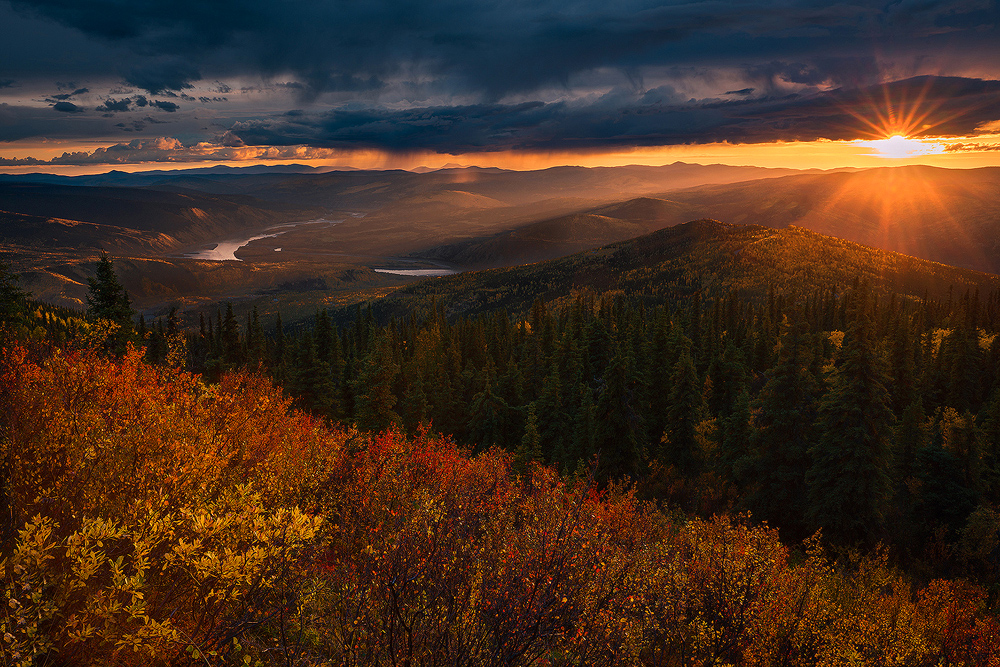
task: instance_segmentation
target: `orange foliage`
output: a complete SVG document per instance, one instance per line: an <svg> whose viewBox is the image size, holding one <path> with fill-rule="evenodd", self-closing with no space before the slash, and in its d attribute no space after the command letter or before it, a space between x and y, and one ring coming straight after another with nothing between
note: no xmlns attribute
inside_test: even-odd
<svg viewBox="0 0 1000 667"><path fill-rule="evenodd" d="M289 410L289 401L263 377L227 374L217 386L207 386L195 375L144 364L139 350L131 349L122 360L105 359L92 351L56 352L40 362L32 362L24 348L5 349L0 364L0 384L6 416L6 448L15 506L23 519L41 511L67 526L74 516L122 517L133 502L155 499L171 508L207 502L233 483L252 482L267 503L295 501L304 486L315 485L348 436L330 431L308 416Z"/></svg>

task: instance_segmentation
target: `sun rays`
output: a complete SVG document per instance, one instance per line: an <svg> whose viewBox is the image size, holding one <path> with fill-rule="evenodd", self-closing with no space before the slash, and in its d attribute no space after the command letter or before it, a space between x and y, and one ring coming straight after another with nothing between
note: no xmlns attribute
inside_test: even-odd
<svg viewBox="0 0 1000 667"><path fill-rule="evenodd" d="M878 157L900 159L928 155L941 154L945 152L946 144L935 141L911 138L896 134L885 139L866 141L861 140L854 142L856 145L868 147L872 150L872 154Z"/></svg>
<svg viewBox="0 0 1000 667"><path fill-rule="evenodd" d="M861 132L866 137L855 140L853 144L871 149L871 155L881 158L900 159L945 153L946 145L940 139L927 136L959 115L960 111L946 113L943 109L944 99L933 99L929 94L932 79L927 78L922 86L916 87L885 85L881 87L881 95L867 94L844 103L843 110L860 123Z"/></svg>

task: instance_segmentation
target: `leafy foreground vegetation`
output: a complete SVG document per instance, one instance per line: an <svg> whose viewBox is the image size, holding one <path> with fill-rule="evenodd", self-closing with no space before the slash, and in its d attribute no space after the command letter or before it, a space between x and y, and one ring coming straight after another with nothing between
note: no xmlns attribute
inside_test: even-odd
<svg viewBox="0 0 1000 667"><path fill-rule="evenodd" d="M393 429L371 435L326 426L289 406L289 400L263 377L227 373L212 387L193 374L146 364L134 348L117 361L92 351L6 345L1 370L4 457L3 664L523 665L614 664L685 665L997 664L1000 628L982 588L964 581L935 580L919 587L888 565L883 552L845 553L833 562L815 538L791 552L772 529L725 516L705 520L671 517L614 485L600 492L585 474L566 481L539 464L515 471L510 455L495 448L472 457L449 440L422 432L409 439Z"/></svg>

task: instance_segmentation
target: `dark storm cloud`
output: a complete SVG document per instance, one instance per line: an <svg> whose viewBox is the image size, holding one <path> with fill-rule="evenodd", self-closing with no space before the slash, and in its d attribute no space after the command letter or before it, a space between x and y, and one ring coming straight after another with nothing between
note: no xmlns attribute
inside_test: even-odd
<svg viewBox="0 0 1000 667"><path fill-rule="evenodd" d="M70 99L74 96L84 94L89 92L89 89L85 88L79 88L70 93L66 93L54 95L51 95L52 99L62 101Z"/></svg>
<svg viewBox="0 0 1000 667"><path fill-rule="evenodd" d="M126 47L135 55L129 68L118 75L152 95L184 90L204 74L214 78L242 75L280 76L291 73L312 93L328 90L378 91L393 77L426 76L453 91L473 91L492 101L510 93L529 92L541 86L569 84L576 74L599 68L627 70L646 67L743 65L757 77L840 85L868 75L862 59L877 50L895 56L935 58L940 53L974 64L977 57L998 65L997 7L993 0L856 0L847 4L809 0L757 3L734 0L627 0L611 3L601 0L476 1L468 0L397 0L282 2L270 0L104 0L95 3L64 0L9 0L20 11L70 27L109 47Z"/></svg>
<svg viewBox="0 0 1000 667"><path fill-rule="evenodd" d="M63 101L59 101L53 105L53 109L56 111L68 113L81 113L85 110L70 102Z"/></svg>
<svg viewBox="0 0 1000 667"><path fill-rule="evenodd" d="M514 105L489 104L397 110L335 110L321 114L289 113L272 119L236 122L223 140L229 145L286 146L302 144L330 148L370 147L401 151L427 149L448 153L513 149L542 150L584 150L610 147L645 146L715 142L752 143L782 140L849 140L861 137L881 138L878 133L898 128L880 127L878 118L892 115L913 118L913 127L904 128L912 135L959 136L974 134L977 127L1000 116L1000 82L952 77L918 77L868 88L751 99L684 100L668 88L629 95L621 91L587 104L530 102Z"/></svg>
<svg viewBox="0 0 1000 667"><path fill-rule="evenodd" d="M124 98L119 100L111 99L110 98L94 110L101 112L127 112L131 110L132 99L128 98Z"/></svg>
<svg viewBox="0 0 1000 667"><path fill-rule="evenodd" d="M152 139L136 139L126 143L120 143L90 151L65 152L60 156L45 160L32 157L22 158L0 158L0 167L108 165L142 163L173 163L233 161L247 158L248 149L228 147L215 144L198 143L188 146L174 138L160 137ZM248 150L251 155L261 155L271 159L293 159L330 158L329 152L321 149L303 149L298 147L283 149L268 148L260 151Z"/></svg>
<svg viewBox="0 0 1000 667"><path fill-rule="evenodd" d="M127 97L117 100L109 97L104 103L96 107L95 111L110 113L128 112L134 110L133 104L135 108L152 107L168 112L175 112L180 108L178 104L169 101L155 100L150 100L142 95L136 95L132 97ZM225 101L225 98L199 98L204 102L212 102Z"/></svg>
<svg viewBox="0 0 1000 667"><path fill-rule="evenodd" d="M193 65L180 61L173 60L165 62L156 62L145 66L132 69L124 76L126 82L137 87L145 90L151 94L164 94L169 92L192 88L190 81L198 80L200 76L198 69Z"/></svg>
<svg viewBox="0 0 1000 667"><path fill-rule="evenodd" d="M76 113L53 113L51 106L37 107L0 103L0 142L9 142L33 137L68 138L87 138L114 135L117 131L110 120L96 114Z"/></svg>
<svg viewBox="0 0 1000 667"><path fill-rule="evenodd" d="M175 112L179 109L179 105L172 102L156 100L151 102L151 106L158 108L163 111L170 112Z"/></svg>

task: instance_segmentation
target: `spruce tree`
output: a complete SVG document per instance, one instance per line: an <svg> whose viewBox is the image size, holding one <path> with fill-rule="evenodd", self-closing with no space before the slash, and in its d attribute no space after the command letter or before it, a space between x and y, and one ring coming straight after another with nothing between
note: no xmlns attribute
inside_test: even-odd
<svg viewBox="0 0 1000 667"><path fill-rule="evenodd" d="M240 343L239 325L233 311L232 304L227 302L225 319L221 321L219 328L219 336L221 347L221 358L224 370L236 368L242 364L244 358Z"/></svg>
<svg viewBox="0 0 1000 667"><path fill-rule="evenodd" d="M127 293L118 280L112 261L106 253L102 253L95 270L95 276L88 279L89 285L89 291L87 297L87 315L89 319L94 320L104 319L131 329L133 313Z"/></svg>
<svg viewBox="0 0 1000 667"><path fill-rule="evenodd" d="M746 471L751 461L751 453L753 428L749 394L745 386L738 395L728 416L719 418L719 445L715 468L722 479L740 489L746 486L750 481Z"/></svg>
<svg viewBox="0 0 1000 667"><path fill-rule="evenodd" d="M605 478L637 477L644 462L644 429L641 417L636 408L637 395L634 377L634 363L629 356L619 353L614 356L602 378L600 393L596 407L597 421L597 433L595 439L595 447L601 459L601 469Z"/></svg>
<svg viewBox="0 0 1000 667"><path fill-rule="evenodd" d="M893 422L882 359L876 350L873 339L871 310L866 292L860 287L851 296L847 329L831 386L819 404L819 439L810 450L813 462L808 475L808 520L813 528L822 528L826 537L843 544L861 542L871 544L885 536L887 513L891 495L891 427Z"/></svg>
<svg viewBox="0 0 1000 667"><path fill-rule="evenodd" d="M355 416L359 427L374 430L382 430L401 421L394 409L397 401L394 391L394 384L400 367L395 363L390 338L386 331L376 333L371 352L360 360L355 383Z"/></svg>
<svg viewBox="0 0 1000 667"><path fill-rule="evenodd" d="M248 314L247 332L246 339L246 363L252 368L257 368L266 362L266 341L262 326L260 322L257 307L254 306L251 314Z"/></svg>
<svg viewBox="0 0 1000 667"><path fill-rule="evenodd" d="M105 341L105 348L118 353L123 352L126 344L134 338L133 320L134 314L127 292L120 283L115 272L113 263L106 253L102 254L96 266L95 276L88 279L89 287L87 298L87 317L92 321L107 321L117 325L117 330Z"/></svg>
<svg viewBox="0 0 1000 667"><path fill-rule="evenodd" d="M27 293L18 286L18 276L9 272L8 267L0 262L0 324L6 324L15 325L23 323L27 312Z"/></svg>
<svg viewBox="0 0 1000 667"><path fill-rule="evenodd" d="M552 363L551 370L544 382L539 398L535 402L537 418L543 453L548 462L566 464L571 443L569 441L571 434L570 418L563 399L561 383L557 365Z"/></svg>
<svg viewBox="0 0 1000 667"><path fill-rule="evenodd" d="M581 382L577 390L581 397L580 403L574 418L570 454L568 464L571 473L581 465L585 466L591 462L595 454L596 408L593 398L593 393L588 385Z"/></svg>
<svg viewBox="0 0 1000 667"><path fill-rule="evenodd" d="M1000 389L998 389L980 412L979 417L982 441L983 491L986 500L995 505L1000 504Z"/></svg>
<svg viewBox="0 0 1000 667"><path fill-rule="evenodd" d="M894 325L890 351L890 370L893 380L890 389L894 413L901 416L906 409L917 399L917 384L914 342L914 335L905 312L897 318Z"/></svg>
<svg viewBox="0 0 1000 667"><path fill-rule="evenodd" d="M495 390L496 380L495 367L490 359L481 373L482 390L473 397L469 411L469 422L467 429L477 448L488 449L494 446L507 446L510 428L509 419L510 408Z"/></svg>
<svg viewBox="0 0 1000 667"><path fill-rule="evenodd" d="M525 430L517 450L514 462L515 469L523 474L527 471L531 463L540 461L542 456L541 445L541 438L538 427L535 403L530 403L527 407Z"/></svg>
<svg viewBox="0 0 1000 667"><path fill-rule="evenodd" d="M331 381L328 365L318 358L315 343L311 335L305 335L300 339L289 384L289 388L292 394L296 396L303 408L321 416L328 416L335 397L335 388Z"/></svg>
<svg viewBox="0 0 1000 667"><path fill-rule="evenodd" d="M811 462L808 451L814 440L814 424L817 412L817 382L810 369L814 357L806 323L800 319L794 322L785 322L775 367L769 372L768 379L758 398L749 462L744 470L749 486L746 502L757 519L766 520L788 532L792 537L801 538L809 534L804 525L806 485L805 478Z"/></svg>
<svg viewBox="0 0 1000 667"><path fill-rule="evenodd" d="M660 462L666 465L675 465L682 474L690 476L697 472L702 458L698 436L698 426L705 417L702 385L699 379L692 356L685 351L676 363L671 374L671 389L669 395L665 429L660 442Z"/></svg>
<svg viewBox="0 0 1000 667"><path fill-rule="evenodd" d="M427 423L429 419L429 411L430 407L424 387L424 378L416 359L410 359L404 367L403 375L404 383L403 393L400 399L400 415L407 429L414 431L421 424Z"/></svg>
<svg viewBox="0 0 1000 667"><path fill-rule="evenodd" d="M983 355L979 345L979 337L978 330L970 328L963 319L942 342L939 354L943 373L944 389L944 405L954 408L959 411L979 409L982 380Z"/></svg>

